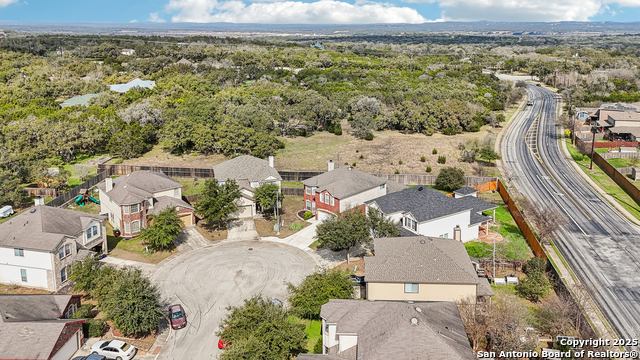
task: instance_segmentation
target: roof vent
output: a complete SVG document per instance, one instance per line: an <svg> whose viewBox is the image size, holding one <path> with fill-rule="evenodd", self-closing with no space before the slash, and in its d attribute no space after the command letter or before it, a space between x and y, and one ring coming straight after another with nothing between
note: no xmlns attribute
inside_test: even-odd
<svg viewBox="0 0 640 360"><path fill-rule="evenodd" d="M422 313L422 309L420 307L416 307L415 310L420 313Z"/></svg>
<svg viewBox="0 0 640 360"><path fill-rule="evenodd" d="M418 191L422 191L423 189L423 188L421 185L419 188L418 186Z"/></svg>
<svg viewBox="0 0 640 360"><path fill-rule="evenodd" d="M125 189L127 188L127 185L126 185L122 188Z"/></svg>
<svg viewBox="0 0 640 360"><path fill-rule="evenodd" d="M418 325L418 319L414 317L410 319L411 326L412 325Z"/></svg>
<svg viewBox="0 0 640 360"><path fill-rule="evenodd" d="M423 239L421 239L420 242L420 244L426 244L426 241Z"/></svg>

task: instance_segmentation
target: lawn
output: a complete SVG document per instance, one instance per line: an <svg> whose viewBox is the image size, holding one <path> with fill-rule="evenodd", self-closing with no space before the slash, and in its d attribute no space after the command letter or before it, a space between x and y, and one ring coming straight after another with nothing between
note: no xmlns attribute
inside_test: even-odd
<svg viewBox="0 0 640 360"><path fill-rule="evenodd" d="M172 178L183 185L182 192L183 195L191 195L200 194L203 192L206 179L198 179L195 183L193 178Z"/></svg>
<svg viewBox="0 0 640 360"><path fill-rule="evenodd" d="M91 201L87 201L84 206L80 206L71 201L71 204L66 209L83 212L91 214L99 214L101 210L101 206L98 204ZM91 196L97 200L98 200L99 197L95 194L91 194L94 196Z"/></svg>
<svg viewBox="0 0 640 360"><path fill-rule="evenodd" d="M640 161L637 159L626 159L614 158L612 159L608 159L607 161L613 166L617 168L637 166Z"/></svg>
<svg viewBox="0 0 640 360"><path fill-rule="evenodd" d="M0 295L17 294L52 294L52 292L47 290L42 289L25 287L16 285L10 285L0 284Z"/></svg>
<svg viewBox="0 0 640 360"><path fill-rule="evenodd" d="M567 148L573 158L587 175L606 193L611 196L637 219L640 220L640 205L628 194L606 173L594 163L593 169L591 171L589 168L590 161L589 156L585 156L582 162L582 155L580 155L576 147L569 142L571 141L566 141Z"/></svg>
<svg viewBox="0 0 640 360"><path fill-rule="evenodd" d="M170 256L178 252L177 248L166 251L159 251L147 250L141 239L137 238L129 240L125 240L120 237L113 236L112 226L107 222L107 240L109 252L109 256L112 256L124 259L147 263L156 264Z"/></svg>
<svg viewBox="0 0 640 360"><path fill-rule="evenodd" d="M284 225L281 230L279 236L273 229L275 223L275 219L256 219L255 222L256 230L261 237L272 236L278 236L280 239L291 235L304 228L309 225L309 223L300 219L296 216L296 212L302 210L304 207L304 198L295 196L286 196L284 200L280 215L280 222L284 221ZM301 228L297 230L290 229L290 226L295 223L301 224Z"/></svg>
<svg viewBox="0 0 640 360"><path fill-rule="evenodd" d="M322 342L322 320L314 320L302 319L292 316L289 319L291 323L305 324L305 332L307 336L307 344L306 348L308 353L314 353L314 347L318 341Z"/></svg>
<svg viewBox="0 0 640 360"><path fill-rule="evenodd" d="M302 182L284 181L281 182L281 187L286 188L304 188L304 186Z"/></svg>

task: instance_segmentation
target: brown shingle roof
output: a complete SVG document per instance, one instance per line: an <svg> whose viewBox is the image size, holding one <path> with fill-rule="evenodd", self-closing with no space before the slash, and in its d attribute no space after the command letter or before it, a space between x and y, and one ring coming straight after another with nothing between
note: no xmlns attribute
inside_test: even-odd
<svg viewBox="0 0 640 360"><path fill-rule="evenodd" d="M106 183L102 182L97 186L104 192L118 205L128 205L140 203L146 199L152 198L153 194L158 192L172 189L181 188L182 184L172 179L163 173L147 171L136 171L130 174L113 179L113 189L106 193Z"/></svg>
<svg viewBox="0 0 640 360"><path fill-rule="evenodd" d="M271 176L278 180L283 180L275 168L269 166L268 161L249 155L243 155L213 166L214 174L215 178L220 181L224 181L228 179L236 180L245 179L251 182L260 182Z"/></svg>
<svg viewBox="0 0 640 360"><path fill-rule="evenodd" d="M0 245L8 247L14 247L37 250L53 251L64 237L76 237L93 220L104 220L103 216L96 215L54 207L46 206L37 206L29 210L23 212L11 219L0 224Z"/></svg>
<svg viewBox="0 0 640 360"><path fill-rule="evenodd" d="M354 333L358 335L357 353L353 360L422 359L449 360L474 358L458 309L454 302L420 302L412 303L384 301L348 300L332 300L322 306L321 317L329 323L337 323L337 333ZM411 318L417 319L417 325L411 325ZM341 354L333 354L342 358Z"/></svg>
<svg viewBox="0 0 640 360"><path fill-rule="evenodd" d="M327 190L332 196L338 199L342 199L376 187L387 183L388 180L371 175L347 166L343 166L334 170L326 172L303 181L303 185L318 187L317 191ZM394 184L394 189L397 187Z"/></svg>
<svg viewBox="0 0 640 360"><path fill-rule="evenodd" d="M419 236L411 237L383 238L374 239L375 256L365 258L365 278L367 282L381 282L424 283L431 284L435 283L456 284L477 284L479 280L462 242L454 240Z"/></svg>

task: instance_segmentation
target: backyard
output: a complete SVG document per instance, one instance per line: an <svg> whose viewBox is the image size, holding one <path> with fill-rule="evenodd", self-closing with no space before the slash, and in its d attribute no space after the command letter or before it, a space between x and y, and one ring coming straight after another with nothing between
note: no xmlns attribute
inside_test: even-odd
<svg viewBox="0 0 640 360"><path fill-rule="evenodd" d="M117 237L113 235L113 229L111 224L107 223L107 240L109 252L109 256L113 256L119 258L147 263L156 264L170 256L178 252L177 248L165 251L158 251L148 250L140 238L136 238L129 240L125 240L121 237Z"/></svg>

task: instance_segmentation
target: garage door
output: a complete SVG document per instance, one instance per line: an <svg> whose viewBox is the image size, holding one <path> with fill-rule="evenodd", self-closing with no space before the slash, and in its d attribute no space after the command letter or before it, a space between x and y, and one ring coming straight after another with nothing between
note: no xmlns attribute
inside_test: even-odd
<svg viewBox="0 0 640 360"><path fill-rule="evenodd" d="M194 225L193 222L193 216L190 214L186 215L179 216L182 221L183 223L183 226L189 226Z"/></svg>
<svg viewBox="0 0 640 360"><path fill-rule="evenodd" d="M251 205L248 205L244 206L238 206L237 217L240 218L246 218L253 217L253 206Z"/></svg>
<svg viewBox="0 0 640 360"><path fill-rule="evenodd" d="M322 210L318 210L317 215L318 213L318 220L321 222L327 219L329 219L333 217L334 215L331 214L323 211Z"/></svg>
<svg viewBox="0 0 640 360"><path fill-rule="evenodd" d="M69 360L75 353L78 349L78 345L79 341L78 338L78 333L76 333L55 355L51 360Z"/></svg>

